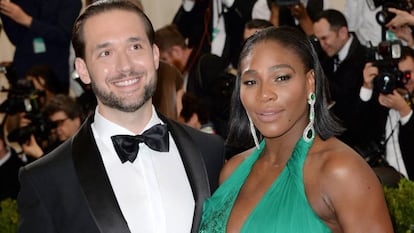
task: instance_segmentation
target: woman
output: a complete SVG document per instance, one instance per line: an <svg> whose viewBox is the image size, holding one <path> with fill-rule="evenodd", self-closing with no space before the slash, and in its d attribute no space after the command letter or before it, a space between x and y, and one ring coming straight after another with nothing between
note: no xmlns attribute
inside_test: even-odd
<svg viewBox="0 0 414 233"><path fill-rule="evenodd" d="M358 154L334 137L341 129L330 115L327 109L325 86L326 81L315 52L311 44L303 34L295 29L284 27L275 28L271 27L258 32L247 40L241 53L235 92L233 96L232 120L228 142L240 144L240 140L253 137L257 146L231 158L223 168L220 178L221 186L205 204L200 232L281 232L285 233L298 232L359 232L370 233L393 232L392 226L380 183L372 170Z"/></svg>

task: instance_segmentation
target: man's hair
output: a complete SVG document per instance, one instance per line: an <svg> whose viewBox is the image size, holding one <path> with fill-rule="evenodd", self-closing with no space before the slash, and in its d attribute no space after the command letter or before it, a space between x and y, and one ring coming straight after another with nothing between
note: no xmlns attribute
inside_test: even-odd
<svg viewBox="0 0 414 233"><path fill-rule="evenodd" d="M165 52L169 50L171 47L175 46L179 46L183 48L187 47L185 39L181 33L179 31L176 25L174 24L169 24L155 31L155 43L159 48L161 52Z"/></svg>
<svg viewBox="0 0 414 233"><path fill-rule="evenodd" d="M122 10L132 12L137 14L143 23L145 27L146 34L148 38L150 44L154 44L154 34L155 34L152 23L142 10L130 1L126 0L99 0L87 6L85 10L77 19L74 24L72 32L72 43L75 53L76 57L85 58L85 49L84 26L86 21L90 18L97 15L114 10Z"/></svg>
<svg viewBox="0 0 414 233"><path fill-rule="evenodd" d="M319 13L315 19L314 23L315 22L319 21L322 19L326 19L328 22L332 31L338 31L341 27L345 27L348 28L348 26L347 21L345 17L340 11L333 9L328 9Z"/></svg>
<svg viewBox="0 0 414 233"><path fill-rule="evenodd" d="M68 118L73 119L79 117L82 122L83 118L83 114L82 110L80 106L76 101L75 99L67 95L61 94L59 94L55 96L45 105L43 112L48 117L58 112L62 111L66 114Z"/></svg>
<svg viewBox="0 0 414 233"><path fill-rule="evenodd" d="M401 53L401 55L400 60L404 60L408 57L411 57L414 61L414 50L408 46L402 46Z"/></svg>
<svg viewBox="0 0 414 233"><path fill-rule="evenodd" d="M247 22L246 21L245 28L248 29L262 29L273 26L273 25L270 21L262 19L258 19L256 18L251 20Z"/></svg>

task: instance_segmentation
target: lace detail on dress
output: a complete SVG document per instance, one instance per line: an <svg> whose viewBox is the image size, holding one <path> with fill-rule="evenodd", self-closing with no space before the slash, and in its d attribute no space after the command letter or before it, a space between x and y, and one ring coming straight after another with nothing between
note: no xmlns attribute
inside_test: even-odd
<svg viewBox="0 0 414 233"><path fill-rule="evenodd" d="M220 208L216 208L212 211L210 216L204 216L206 217L201 224L199 229L199 233L224 233L226 229L225 229L227 224L226 222L228 218L233 205L234 199L235 198L227 198L222 205L218 206L216 206ZM228 197L230 197L237 196L235 195L231 196Z"/></svg>

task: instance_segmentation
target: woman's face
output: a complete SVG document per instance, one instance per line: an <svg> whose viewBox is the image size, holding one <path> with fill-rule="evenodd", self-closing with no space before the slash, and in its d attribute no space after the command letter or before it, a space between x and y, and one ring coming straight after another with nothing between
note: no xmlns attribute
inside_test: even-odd
<svg viewBox="0 0 414 233"><path fill-rule="evenodd" d="M302 133L308 122L308 106L307 99L309 94L314 91L314 71L311 70L305 73L305 68L299 56L290 49L282 46L278 42L268 41L262 41L257 44L241 62L241 76L240 95L241 101L248 114L252 119L254 124L264 137L271 138L279 137L292 132Z"/></svg>

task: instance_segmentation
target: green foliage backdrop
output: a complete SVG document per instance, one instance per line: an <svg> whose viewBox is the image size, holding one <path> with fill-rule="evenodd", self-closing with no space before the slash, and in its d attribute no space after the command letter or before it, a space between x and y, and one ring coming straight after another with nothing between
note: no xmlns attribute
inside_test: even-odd
<svg viewBox="0 0 414 233"><path fill-rule="evenodd" d="M394 225L395 233L414 233L414 182L406 179L401 179L397 188L384 187L384 191L387 203L392 220Z"/></svg>
<svg viewBox="0 0 414 233"><path fill-rule="evenodd" d="M17 233L18 219L17 204L16 200L10 199L6 199L0 202L0 233Z"/></svg>

